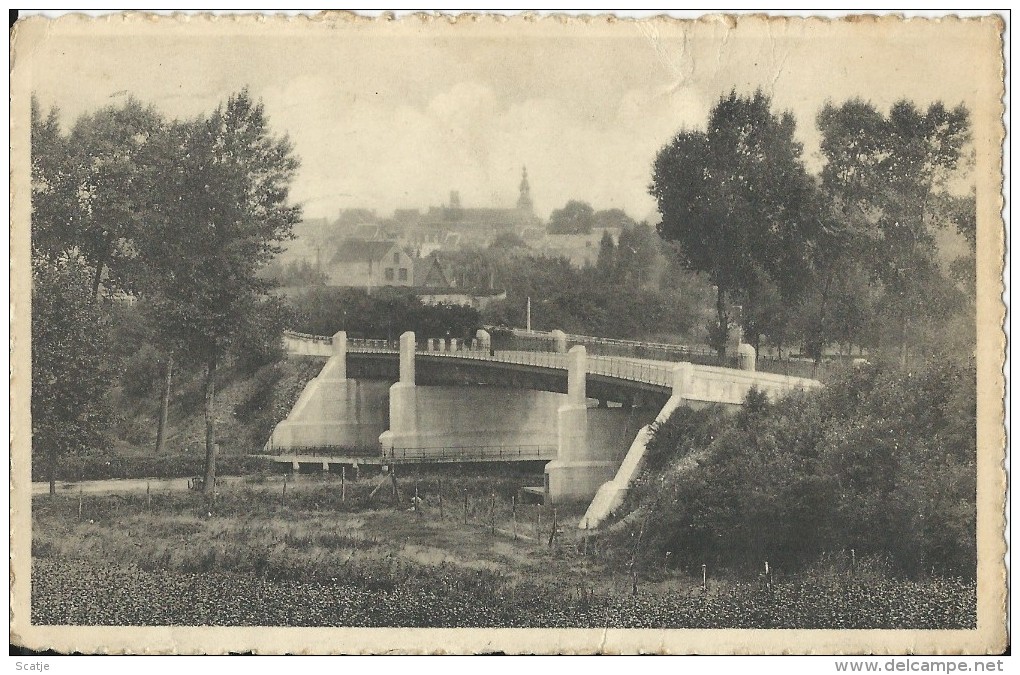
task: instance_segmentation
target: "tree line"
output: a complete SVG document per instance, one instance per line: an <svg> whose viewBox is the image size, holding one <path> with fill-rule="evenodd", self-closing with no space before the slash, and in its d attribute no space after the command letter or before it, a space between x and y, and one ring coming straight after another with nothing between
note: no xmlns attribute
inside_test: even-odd
<svg viewBox="0 0 1020 675"><path fill-rule="evenodd" d="M481 313L482 322L492 325L525 326L528 299L531 303L532 327L542 330L560 329L567 332L618 338L686 340L698 337L707 285L700 276L682 268L671 251L648 224L631 221L619 231L618 241L605 232L593 264L578 268L565 257L540 255L519 238L499 237L486 248L469 247L442 255L452 268L457 286L465 288L489 288L506 291L506 299L486 306Z"/></svg>
<svg viewBox="0 0 1020 675"><path fill-rule="evenodd" d="M259 273L292 234L292 227L300 218L300 208L288 203L289 186L300 164L287 137L274 134L263 106L244 89L209 113L187 120L171 119L134 99L81 116L65 132L55 109L45 113L33 99L31 123L32 345L32 410L33 450L48 460L51 491L57 458L95 446L107 420L106 393L114 373L109 361L112 321L109 302L118 298L137 302L142 331L164 360L165 387L158 445L162 444L174 364L203 370L206 460L204 489L212 490L216 474L216 421L213 413L218 369L225 359L278 349L281 306Z"/></svg>
<svg viewBox="0 0 1020 675"><path fill-rule="evenodd" d="M663 218L657 229L661 237L675 243L686 268L706 274L716 289L716 315L710 341L723 355L729 333L739 321L745 339L759 349L763 343L779 349L799 341L817 361L828 344L896 351L905 363L911 351L928 350L946 323L973 299L973 256L976 228L974 196L956 190L959 174L968 161L969 113L963 106L952 109L937 101L924 110L904 100L884 112L862 100L826 104L816 117L824 166L817 175L807 170L792 113L773 111L770 98L760 91L748 96L725 94L711 110L705 130L681 130L656 156L650 188ZM948 266L940 259L935 233L954 227L970 245L970 251Z"/></svg>

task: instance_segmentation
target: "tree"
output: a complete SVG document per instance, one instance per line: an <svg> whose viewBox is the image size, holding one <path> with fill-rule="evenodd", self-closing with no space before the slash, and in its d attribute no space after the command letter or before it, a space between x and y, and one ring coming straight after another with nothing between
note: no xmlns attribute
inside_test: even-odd
<svg viewBox="0 0 1020 675"><path fill-rule="evenodd" d="M617 208L596 211L593 216L593 226L600 228L615 228L622 229L635 226L636 222L621 209Z"/></svg>
<svg viewBox="0 0 1020 675"><path fill-rule="evenodd" d="M280 243L292 236L292 227L300 218L300 208L287 204L289 184L299 164L288 139L272 136L262 103L253 102L246 90L232 96L207 118L172 125L162 139L159 173L160 190L149 226L145 228L146 263L152 278L160 281L162 291L152 297L166 342L181 345L181 352L204 367L206 446L205 492L214 490L216 471L216 425L214 408L217 367L231 345L249 328L251 317L258 312L267 287L257 274L281 249Z"/></svg>
<svg viewBox="0 0 1020 675"><path fill-rule="evenodd" d="M613 283L617 281L616 275L617 265L617 247L611 234L606 230L600 239L598 256L596 260L595 269L598 274L600 279L604 282Z"/></svg>
<svg viewBox="0 0 1020 675"><path fill-rule="evenodd" d="M92 296L96 300L104 278L112 285L133 288L138 249L133 245L135 235L148 217L148 206L158 185L154 179L154 157L150 141L159 136L165 121L156 111L131 98L121 107L107 107L77 120L67 140L66 172L62 176L75 198L66 217L70 227L64 238L74 245L93 267Z"/></svg>
<svg viewBox="0 0 1020 675"><path fill-rule="evenodd" d="M590 233L594 224L595 211L591 205L582 201L570 200L564 208L555 210L551 214L547 232L553 234L586 234Z"/></svg>
<svg viewBox="0 0 1020 675"><path fill-rule="evenodd" d="M647 284L651 280L660 256L659 248L660 241L653 228L646 223L642 222L633 224L624 228L620 234L617 249L617 263L620 269L620 275L623 282L639 285Z"/></svg>
<svg viewBox="0 0 1020 675"><path fill-rule="evenodd" d="M950 110L937 101L923 111L908 101L896 102L885 115L869 103L851 99L839 106L829 104L818 115L818 126L822 134L822 151L827 163L822 173L823 188L829 202L835 205L828 220L833 230L849 235L823 249L816 265L830 272L847 267L839 262L846 255L855 256L865 265L873 281L882 288L882 305L889 323L897 325L901 358L906 361L911 327L925 323L923 316L939 308L928 301L939 278L934 230L953 220L963 232L970 230L965 208L957 213L954 200L945 197L950 179L960 162L964 146L969 138L969 114L963 106ZM821 339L828 337L822 320Z"/></svg>
<svg viewBox="0 0 1020 675"><path fill-rule="evenodd" d="M71 183L67 178L67 139L60 131L58 111L53 108L44 116L37 100L33 95L31 102L31 234L33 251L53 260L75 245L69 231L71 224L71 205L75 198Z"/></svg>
<svg viewBox="0 0 1020 675"><path fill-rule="evenodd" d="M104 339L102 318L89 293L91 271L79 255L63 255L52 258L35 254L32 263L32 363L32 386L31 407L33 450L38 450L46 462L50 493L54 495L57 469L61 457L95 448L101 443L109 423L109 412L105 405L109 376L104 366Z"/></svg>
<svg viewBox="0 0 1020 675"><path fill-rule="evenodd" d="M662 238L678 242L686 265L693 271L704 272L717 288L716 305L720 357L725 356L725 338L729 329L728 296L747 291L764 275L777 286L786 302L794 302L803 288L802 275L810 242L817 224L810 207L814 186L801 163L801 145L794 140L795 121L790 113L776 115L770 111L771 99L759 90L750 97L737 96L735 92L721 98L711 110L706 131L682 131L659 152L654 163L650 193L656 198L662 218L657 230Z"/></svg>

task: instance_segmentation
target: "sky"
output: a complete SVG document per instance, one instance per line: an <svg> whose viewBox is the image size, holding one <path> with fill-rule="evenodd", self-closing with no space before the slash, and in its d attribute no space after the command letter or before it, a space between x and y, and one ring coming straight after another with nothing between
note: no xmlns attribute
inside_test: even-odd
<svg viewBox="0 0 1020 675"><path fill-rule="evenodd" d="M585 200L598 209L620 207L639 220L654 214L655 202L647 193L654 154L682 128L703 128L712 104L731 89L747 94L759 87L772 96L774 109L793 111L809 168L821 166L814 118L823 104L861 97L884 109L903 97L924 106L935 100L979 110L994 101L995 65L975 47L996 33L987 24L890 23L715 21L697 24L650 22L476 22L469 26L409 19L384 24L298 21L283 25L230 19L168 23L142 20L66 21L26 35L14 67L27 69L30 87L44 107L58 106L64 124L101 106L120 103L130 94L174 118L205 114L243 86L263 100L273 129L290 137L302 164L292 188L292 199L303 204L306 217L335 217L341 208L372 208L384 216L396 208L424 208L445 203L451 190L459 190L463 206L513 206L523 165L527 166L537 213L544 217L571 199Z"/></svg>

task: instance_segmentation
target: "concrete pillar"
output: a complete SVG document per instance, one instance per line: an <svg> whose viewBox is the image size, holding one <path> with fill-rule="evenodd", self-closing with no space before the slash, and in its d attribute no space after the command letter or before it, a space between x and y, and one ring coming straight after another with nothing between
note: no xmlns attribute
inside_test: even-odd
<svg viewBox="0 0 1020 675"><path fill-rule="evenodd" d="M566 353L567 350L566 345L567 345L566 334L562 331L557 329L550 332L550 334L553 338L555 347L554 350L558 353Z"/></svg>
<svg viewBox="0 0 1020 675"><path fill-rule="evenodd" d="M694 374L694 367L692 363L687 362L683 362L674 367L672 374L672 395L686 397L692 390Z"/></svg>
<svg viewBox="0 0 1020 675"><path fill-rule="evenodd" d="M337 331L332 337L331 341L333 349L333 354L336 355L346 356L347 350L347 335L345 331Z"/></svg>
<svg viewBox="0 0 1020 675"><path fill-rule="evenodd" d="M491 337L490 333L483 329L476 330L476 336L478 343L478 349L484 351L490 351L491 345Z"/></svg>
<svg viewBox="0 0 1020 675"><path fill-rule="evenodd" d="M292 472L295 473L299 473L300 469L300 464L297 460L293 460L292 463Z"/></svg>
<svg viewBox="0 0 1020 675"><path fill-rule="evenodd" d="M550 501L555 504L584 501L592 499L601 485L614 476L617 466L613 459L593 456L588 444L588 418L586 388L587 356L585 346L572 347L568 353L568 388L567 399L558 411L558 446L557 459L549 463L545 470Z"/></svg>
<svg viewBox="0 0 1020 675"><path fill-rule="evenodd" d="M400 383L413 385L415 382L415 334L411 331L407 331L400 336L400 346L399 369Z"/></svg>
<svg viewBox="0 0 1020 675"><path fill-rule="evenodd" d="M379 436L379 440L383 451L395 448L418 447L417 438L417 406L415 380L415 334L409 331L400 336L400 380L390 387L390 428Z"/></svg>
<svg viewBox="0 0 1020 675"><path fill-rule="evenodd" d="M436 339L432 338L433 339L428 339L428 348L427 346L428 351L437 351L437 343Z"/></svg>
<svg viewBox="0 0 1020 675"><path fill-rule="evenodd" d="M323 463L322 461L322 470L325 474L330 472L330 467L329 463L324 461Z"/></svg>
<svg viewBox="0 0 1020 675"><path fill-rule="evenodd" d="M442 352L446 352L447 350L447 342L445 338L441 339L440 338L438 342L439 346L439 351Z"/></svg>
<svg viewBox="0 0 1020 675"><path fill-rule="evenodd" d="M585 346L578 345L572 348L568 354L568 397L570 404L581 405L586 405L586 388L587 358Z"/></svg>
<svg viewBox="0 0 1020 675"><path fill-rule="evenodd" d="M753 346L742 342L737 348L738 368L745 371L756 371L756 352Z"/></svg>
<svg viewBox="0 0 1020 675"><path fill-rule="evenodd" d="M451 338L450 343L450 352L454 352L458 351L458 339L454 338Z"/></svg>

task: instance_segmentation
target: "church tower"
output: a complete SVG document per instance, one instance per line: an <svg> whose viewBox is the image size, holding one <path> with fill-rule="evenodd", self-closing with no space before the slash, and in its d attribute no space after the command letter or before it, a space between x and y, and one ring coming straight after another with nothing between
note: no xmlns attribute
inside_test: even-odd
<svg viewBox="0 0 1020 675"><path fill-rule="evenodd" d="M520 185L520 195L517 202L517 208L522 211L529 213L529 214L533 212L533 204L530 193L530 187L526 167L523 167L522 178Z"/></svg>

